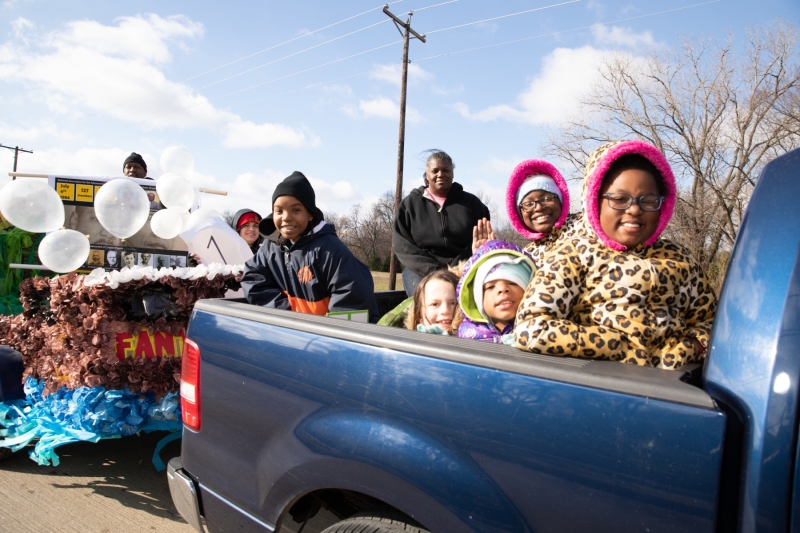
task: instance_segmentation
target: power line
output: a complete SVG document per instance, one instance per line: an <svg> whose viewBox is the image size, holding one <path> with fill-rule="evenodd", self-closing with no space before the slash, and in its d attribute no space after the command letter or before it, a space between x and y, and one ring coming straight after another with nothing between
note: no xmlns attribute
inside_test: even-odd
<svg viewBox="0 0 800 533"><path fill-rule="evenodd" d="M243 102L239 102L220 109L228 110L232 108L250 104L261 101L277 97L295 93L321 86L356 77L361 76L382 70L381 68L378 68L333 79L322 82L320 82L296 89L266 96ZM396 65L400 66L402 64L398 63Z"/></svg>
<svg viewBox="0 0 800 533"><path fill-rule="evenodd" d="M372 12L383 8L383 5L392 5L405 0L396 0L365 11L356 15L346 18L334 23L312 31L248 55L177 82L164 88L156 90L135 98L110 107L99 110L91 114L56 125L61 126L89 118L101 113L141 99L156 93L162 92L176 86L245 60L260 54L277 48L298 40L309 36Z"/></svg>
<svg viewBox="0 0 800 533"><path fill-rule="evenodd" d="M423 10L441 6L444 5L460 1L458 0L451 0L437 4L421 8L415 9L410 10L408 13L409 14L415 13Z"/></svg>
<svg viewBox="0 0 800 533"><path fill-rule="evenodd" d="M416 62L473 51L540 38L570 32L582 30L591 28L597 25L613 24L683 10L719 2L723 0L712 0L710 1L642 15L609 21L595 23L591 25L553 32L499 43L452 52L415 59ZM297 89L235 104L227 107L226 109L246 105L267 99L294 93L343 80L368 74L382 70L379 68L339 78L318 83Z"/></svg>
<svg viewBox="0 0 800 533"><path fill-rule="evenodd" d="M426 35L450 30L468 26L516 16L529 13L543 10L561 6L573 3L579 2L582 0L569 0L569 1L542 7L519 12L481 20L459 25L426 32Z"/></svg>
<svg viewBox="0 0 800 533"><path fill-rule="evenodd" d="M612 24L664 14L720 2L721 0L713 0L709 1L682 7L631 17L604 22L597 22L590 25L533 36L477 47L415 59L416 62L452 55L479 50L541 38L570 32L588 29L598 25Z"/></svg>
<svg viewBox="0 0 800 533"><path fill-rule="evenodd" d="M712 0L710 1L642 15L609 21L595 23L591 25L564 30L478 47L425 57L415 60L416 62L509 44L590 28L596 25L605 24L611 24L659 15L720 2L722 0ZM349 56L325 63L265 82L229 93L169 112L131 123L135 125L175 113L253 89L336 63L383 48L396 44L402 41L395 41ZM251 103L265 99L301 91L338 80L370 73L380 69L374 69L354 75L313 85L303 88L253 100L246 103ZM102 131L98 133L75 138L50 145L42 149L46 149L114 131L129 126L127 125Z"/></svg>
<svg viewBox="0 0 800 533"><path fill-rule="evenodd" d="M371 28L389 21L388 18L379 22L372 24L351 32L307 48L282 57L244 71L200 87L192 90L196 92L238 77L268 66L301 54L319 47L329 44L333 42ZM93 125L86 129L82 130L84 132L91 129L120 120L129 116L138 114L146 110L151 109L171 98L170 98L159 101L155 103L135 110L130 112L104 121ZM350 20L375 10L371 9L360 14L330 25L305 35L309 35L330 27L334 26L344 21ZM151 94L162 92L183 82L177 82L163 89L151 92L141 97L129 101L124 103L129 103L140 99ZM280 80L285 78L285 77L281 78L253 86L247 89L240 90L223 96L229 96L230 94L234 94ZM450 1L424 7L418 9L417 11L428 9L455 2L459 0L450 0ZM298 37L283 43L250 55L247 57L251 57L265 51L270 50L287 43L298 39L302 37ZM96 115L103 111L106 111L120 106L124 104L120 104L97 112L90 116ZM237 60L226 65L212 69L205 73L208 73L228 65L236 63L241 60ZM397 3L404 0L396 0L395 2L391 2L390 4ZM188 79L196 78L204 74L200 74ZM327 63L314 68L318 68L331 63ZM375 50L382 47L377 48L364 52L365 53ZM314 69L312 68L300 72L306 72ZM356 54L348 57L354 57L362 54ZM152 118L157 118L165 115L160 115ZM187 109L185 107L178 110ZM59 144L51 145L52 146L56 146ZM193 105L188 107L194 107ZM76 133L82 133L80 131ZM81 139L86 137L80 137ZM71 140L66 142L72 142ZM292 75L299 74L296 73ZM291 75L286 77L291 77Z"/></svg>

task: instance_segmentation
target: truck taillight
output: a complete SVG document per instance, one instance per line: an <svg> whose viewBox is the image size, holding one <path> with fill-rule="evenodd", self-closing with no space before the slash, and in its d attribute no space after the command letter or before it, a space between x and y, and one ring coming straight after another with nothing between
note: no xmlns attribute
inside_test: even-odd
<svg viewBox="0 0 800 533"><path fill-rule="evenodd" d="M200 369L200 350L196 343L185 337L182 359L180 388L182 419L185 426L195 431L199 431L201 426Z"/></svg>

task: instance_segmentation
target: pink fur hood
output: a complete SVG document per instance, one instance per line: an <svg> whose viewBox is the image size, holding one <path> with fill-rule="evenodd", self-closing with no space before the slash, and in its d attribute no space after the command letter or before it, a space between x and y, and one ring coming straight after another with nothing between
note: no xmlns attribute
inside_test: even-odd
<svg viewBox="0 0 800 533"><path fill-rule="evenodd" d="M643 245L648 246L654 244L668 224L673 214L677 195L674 175L666 158L655 146L640 140L630 140L626 141L616 141L602 145L593 152L588 162L584 173L583 196L585 217L594 232L602 243L615 250L624 251L627 247L611 239L605 234L600 225L599 218L598 196L604 176L614 161L624 155L631 154L638 154L649 160L661 174L666 191L665 198L660 211L659 223L655 232Z"/></svg>
<svg viewBox="0 0 800 533"><path fill-rule="evenodd" d="M518 210L516 199L517 192L528 177L538 174L543 174L552 178L562 194L562 210L561 215L554 225L554 229L562 226L569 214L570 199L567 184L559 171L551 164L545 160L530 159L522 162L516 166L511 175L508 184L506 194L506 208L508 217L513 228L523 237L533 241L543 239L547 234L533 231L526 226Z"/></svg>

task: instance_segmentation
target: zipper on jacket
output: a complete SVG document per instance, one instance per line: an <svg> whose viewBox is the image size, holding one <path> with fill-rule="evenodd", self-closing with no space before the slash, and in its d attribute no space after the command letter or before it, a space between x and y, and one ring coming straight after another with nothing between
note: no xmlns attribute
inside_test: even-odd
<svg viewBox="0 0 800 533"><path fill-rule="evenodd" d="M443 209L440 213L440 216L442 224L442 236L445 248L446 250L448 246L448 240L446 236L448 227L447 220L447 216Z"/></svg>

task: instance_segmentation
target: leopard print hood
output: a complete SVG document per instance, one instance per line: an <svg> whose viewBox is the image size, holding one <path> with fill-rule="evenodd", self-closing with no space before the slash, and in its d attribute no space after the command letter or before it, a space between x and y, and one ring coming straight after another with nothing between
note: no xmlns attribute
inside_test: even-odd
<svg viewBox="0 0 800 533"><path fill-rule="evenodd" d="M569 215L570 201L569 189L565 180L559 171L547 161L535 159L520 162L513 171L508 182L505 201L508 218L513 228L524 238L535 241L544 238L548 234L532 231L526 226L518 210L516 199L517 192L528 177L538 174L542 174L551 177L562 194L562 210L561 215L554 225L553 229L561 227Z"/></svg>
<svg viewBox="0 0 800 533"><path fill-rule="evenodd" d="M674 210L676 199L676 190L675 179L669 163L661 151L651 144L638 140L628 140L626 141L615 141L602 145L591 154L584 173L583 196L585 220L602 243L613 250L624 251L627 247L609 238L601 228L599 217L598 197L604 176L614 161L624 155L631 154L638 154L649 160L661 174L666 191L665 198L661 208L659 221L656 231L643 245L649 246L656 242L670 221Z"/></svg>

